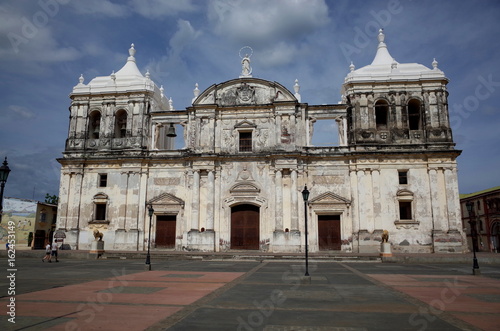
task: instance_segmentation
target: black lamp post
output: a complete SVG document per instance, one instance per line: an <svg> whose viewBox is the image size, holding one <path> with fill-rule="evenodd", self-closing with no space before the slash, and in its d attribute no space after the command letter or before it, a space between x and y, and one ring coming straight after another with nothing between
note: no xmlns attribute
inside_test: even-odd
<svg viewBox="0 0 500 331"><path fill-rule="evenodd" d="M305 225L305 272L305 276L309 276L308 267L308 229L307 224L308 226L307 209L307 204L310 192L307 190L307 186L305 185L304 189L302 192L302 194L304 202Z"/></svg>
<svg viewBox="0 0 500 331"><path fill-rule="evenodd" d="M3 164L0 168L0 218L0 222L2 221L3 205L3 197L5 184L7 180L9 174L11 170L8 166L7 160L6 156Z"/></svg>
<svg viewBox="0 0 500 331"><path fill-rule="evenodd" d="M480 273L478 262L476 257L477 235L476 221L475 217L474 204L472 201L470 201L466 203L466 205L469 216L469 220L468 222L470 226L473 252L473 275L479 275Z"/></svg>
<svg viewBox="0 0 500 331"><path fill-rule="evenodd" d="M154 213L154 210L151 204L148 207L149 223L148 242L148 250L145 264L148 270L151 270L150 251L151 239L151 233L152 217Z"/></svg>

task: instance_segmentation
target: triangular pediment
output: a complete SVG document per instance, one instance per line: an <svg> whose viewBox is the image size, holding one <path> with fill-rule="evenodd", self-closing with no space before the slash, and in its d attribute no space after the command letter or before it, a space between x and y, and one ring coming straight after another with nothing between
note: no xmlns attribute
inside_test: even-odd
<svg viewBox="0 0 500 331"><path fill-rule="evenodd" d="M232 106L267 105L277 102L298 102L294 95L285 87L278 83L256 78L242 78L232 80L219 84L210 86L193 101L193 106L203 105Z"/></svg>
<svg viewBox="0 0 500 331"><path fill-rule="evenodd" d="M240 122L235 125L235 128L255 128L257 125L247 120L245 120Z"/></svg>
<svg viewBox="0 0 500 331"><path fill-rule="evenodd" d="M246 194L244 195L252 194L250 195L255 195L260 193L260 188L255 185L255 184L248 182L242 182L235 185L230 189L230 193L232 194L239 195Z"/></svg>
<svg viewBox="0 0 500 331"><path fill-rule="evenodd" d="M332 192L326 192L322 194L321 194L308 202L311 204L351 204L351 201Z"/></svg>
<svg viewBox="0 0 500 331"><path fill-rule="evenodd" d="M184 206L184 201L181 199L171 194L167 193L164 193L148 201L147 204L156 205L180 205Z"/></svg>

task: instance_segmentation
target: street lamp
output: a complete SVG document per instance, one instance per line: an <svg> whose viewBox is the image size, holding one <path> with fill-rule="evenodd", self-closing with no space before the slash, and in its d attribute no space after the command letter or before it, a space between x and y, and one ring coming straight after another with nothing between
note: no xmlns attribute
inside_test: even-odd
<svg viewBox="0 0 500 331"><path fill-rule="evenodd" d="M150 251L151 239L151 231L152 217L154 213L154 210L151 204L148 207L149 223L148 242L148 250L145 264L148 270L151 270Z"/></svg>
<svg viewBox="0 0 500 331"><path fill-rule="evenodd" d="M304 206L305 224L305 272L305 276L309 276L308 269L308 229L307 224L308 226L307 209L307 204L310 192L307 190L307 186L305 184L302 194L304 202Z"/></svg>
<svg viewBox="0 0 500 331"><path fill-rule="evenodd" d="M480 275L480 272L478 262L476 256L477 234L476 223L474 207L474 202L470 201L466 203L466 205L469 216L469 220L468 222L470 226L471 230L471 235L473 251L473 275Z"/></svg>
<svg viewBox="0 0 500 331"><path fill-rule="evenodd" d="M7 180L9 174L11 170L8 166L7 160L6 156L3 164L0 168L0 218L0 222L2 221L3 205L3 196L5 184Z"/></svg>

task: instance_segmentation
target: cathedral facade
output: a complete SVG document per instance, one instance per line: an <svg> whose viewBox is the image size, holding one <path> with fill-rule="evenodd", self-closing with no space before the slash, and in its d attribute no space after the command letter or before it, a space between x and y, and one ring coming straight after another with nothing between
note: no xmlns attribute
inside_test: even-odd
<svg viewBox="0 0 500 331"><path fill-rule="evenodd" d="M203 251L254 250L265 252L305 252L305 223L307 219L309 252L332 251L359 253L379 251L383 231L387 229L394 252L461 252L465 250L458 191L456 158L461 154L454 147L448 114L447 79L434 60L432 69L416 63L398 63L390 56L381 30L376 56L371 64L358 69L351 65L342 88L343 103L328 105L312 105L302 102L297 81L292 92L279 83L253 77L248 55L243 58L241 74L238 78L211 86L204 91L195 90L192 105L184 110L176 110L160 88L137 68L133 44L124 67L109 76L97 77L85 85L83 76L71 93L69 133L63 157L58 160L62 164L57 229L66 235L65 243L73 249L90 250L94 229L104 234L105 250L147 251L149 239L152 249ZM334 120L338 126L339 145L334 147L316 147L311 144L314 125L317 120ZM176 150L174 140L183 137L184 147ZM310 197L305 201L302 194L306 186Z"/></svg>

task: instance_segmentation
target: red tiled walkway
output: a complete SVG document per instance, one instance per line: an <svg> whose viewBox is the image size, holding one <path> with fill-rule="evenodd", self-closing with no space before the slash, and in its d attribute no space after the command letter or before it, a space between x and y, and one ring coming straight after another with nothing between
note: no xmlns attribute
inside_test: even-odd
<svg viewBox="0 0 500 331"><path fill-rule="evenodd" d="M29 293L16 296L17 320L25 320L24 326L36 325L38 329L43 329L46 324L52 330L143 330L180 310L244 274L235 272L190 272L168 271L148 271L140 273L126 275L85 283ZM7 301L3 299L1 305Z"/></svg>
<svg viewBox="0 0 500 331"><path fill-rule="evenodd" d="M428 304L430 308L424 309L413 318L414 325L424 326L432 322L434 315L438 316L444 312L486 331L499 331L500 302L497 300L500 296L500 281L489 277L446 275L403 275L393 274L389 275L375 274L367 275L397 290Z"/></svg>

